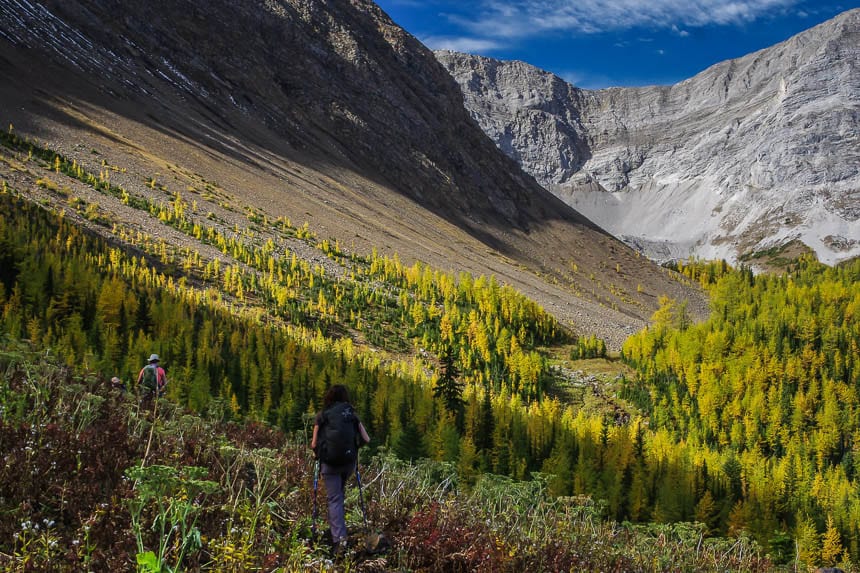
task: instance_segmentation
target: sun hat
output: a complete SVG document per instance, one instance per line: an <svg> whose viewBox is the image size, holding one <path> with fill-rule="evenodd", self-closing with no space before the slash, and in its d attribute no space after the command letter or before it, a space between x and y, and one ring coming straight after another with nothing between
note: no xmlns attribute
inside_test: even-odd
<svg viewBox="0 0 860 573"><path fill-rule="evenodd" d="M160 360L158 355L156 354L152 354L149 359L149 362L157 362Z"/></svg>

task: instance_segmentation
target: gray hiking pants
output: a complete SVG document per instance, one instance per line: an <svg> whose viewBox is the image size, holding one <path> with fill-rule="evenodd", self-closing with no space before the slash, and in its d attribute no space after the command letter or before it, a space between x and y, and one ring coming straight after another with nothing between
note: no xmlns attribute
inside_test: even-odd
<svg viewBox="0 0 860 573"><path fill-rule="evenodd" d="M347 531L345 521L345 512L344 505L346 482L354 471L354 465L342 466L331 466L322 462L321 471L326 488L328 511L328 517L333 543L338 543L347 539Z"/></svg>

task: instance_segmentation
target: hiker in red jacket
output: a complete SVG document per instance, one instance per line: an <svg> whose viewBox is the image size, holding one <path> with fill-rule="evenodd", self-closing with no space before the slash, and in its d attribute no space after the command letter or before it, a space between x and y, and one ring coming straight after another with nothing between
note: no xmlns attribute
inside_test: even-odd
<svg viewBox="0 0 860 573"><path fill-rule="evenodd" d="M145 398L156 396L163 396L166 383L166 374L163 368L159 366L160 357L156 354L152 354L147 365L141 369L138 378L138 383L142 388Z"/></svg>

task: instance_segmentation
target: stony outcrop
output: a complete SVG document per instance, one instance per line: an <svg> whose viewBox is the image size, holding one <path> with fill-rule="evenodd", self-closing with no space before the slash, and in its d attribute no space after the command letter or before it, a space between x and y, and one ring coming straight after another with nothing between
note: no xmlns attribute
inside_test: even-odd
<svg viewBox="0 0 860 573"><path fill-rule="evenodd" d="M714 66L674 86L581 90L553 75L521 62L505 62L449 52L435 54L460 84L468 109L496 144L550 190L609 231L657 259L693 256L731 260L798 240L815 250L821 260L830 263L860 255L860 10L853 10L770 48Z"/></svg>

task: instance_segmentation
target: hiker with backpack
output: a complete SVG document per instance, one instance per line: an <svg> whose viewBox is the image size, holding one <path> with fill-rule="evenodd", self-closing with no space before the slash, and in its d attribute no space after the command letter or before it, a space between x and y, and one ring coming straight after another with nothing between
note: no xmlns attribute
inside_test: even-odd
<svg viewBox="0 0 860 573"><path fill-rule="evenodd" d="M110 386L112 390L118 391L121 395L125 395L126 389L125 382L117 376L113 376L110 381Z"/></svg>
<svg viewBox="0 0 860 573"><path fill-rule="evenodd" d="M152 354L149 359L148 364L141 369L138 378L138 383L142 390L144 398L158 397L162 396L167 382L166 378L166 374L163 368L159 366L160 360L158 354Z"/></svg>
<svg viewBox="0 0 860 573"><path fill-rule="evenodd" d="M328 389L324 397L323 411L316 416L310 448L314 451L315 458L320 462L320 471L324 480L327 494L328 516L332 540L336 551L346 550L347 538L344 504L346 482L351 474L356 472L358 446L369 443L370 438L350 403L347 388L342 385L334 385Z"/></svg>

